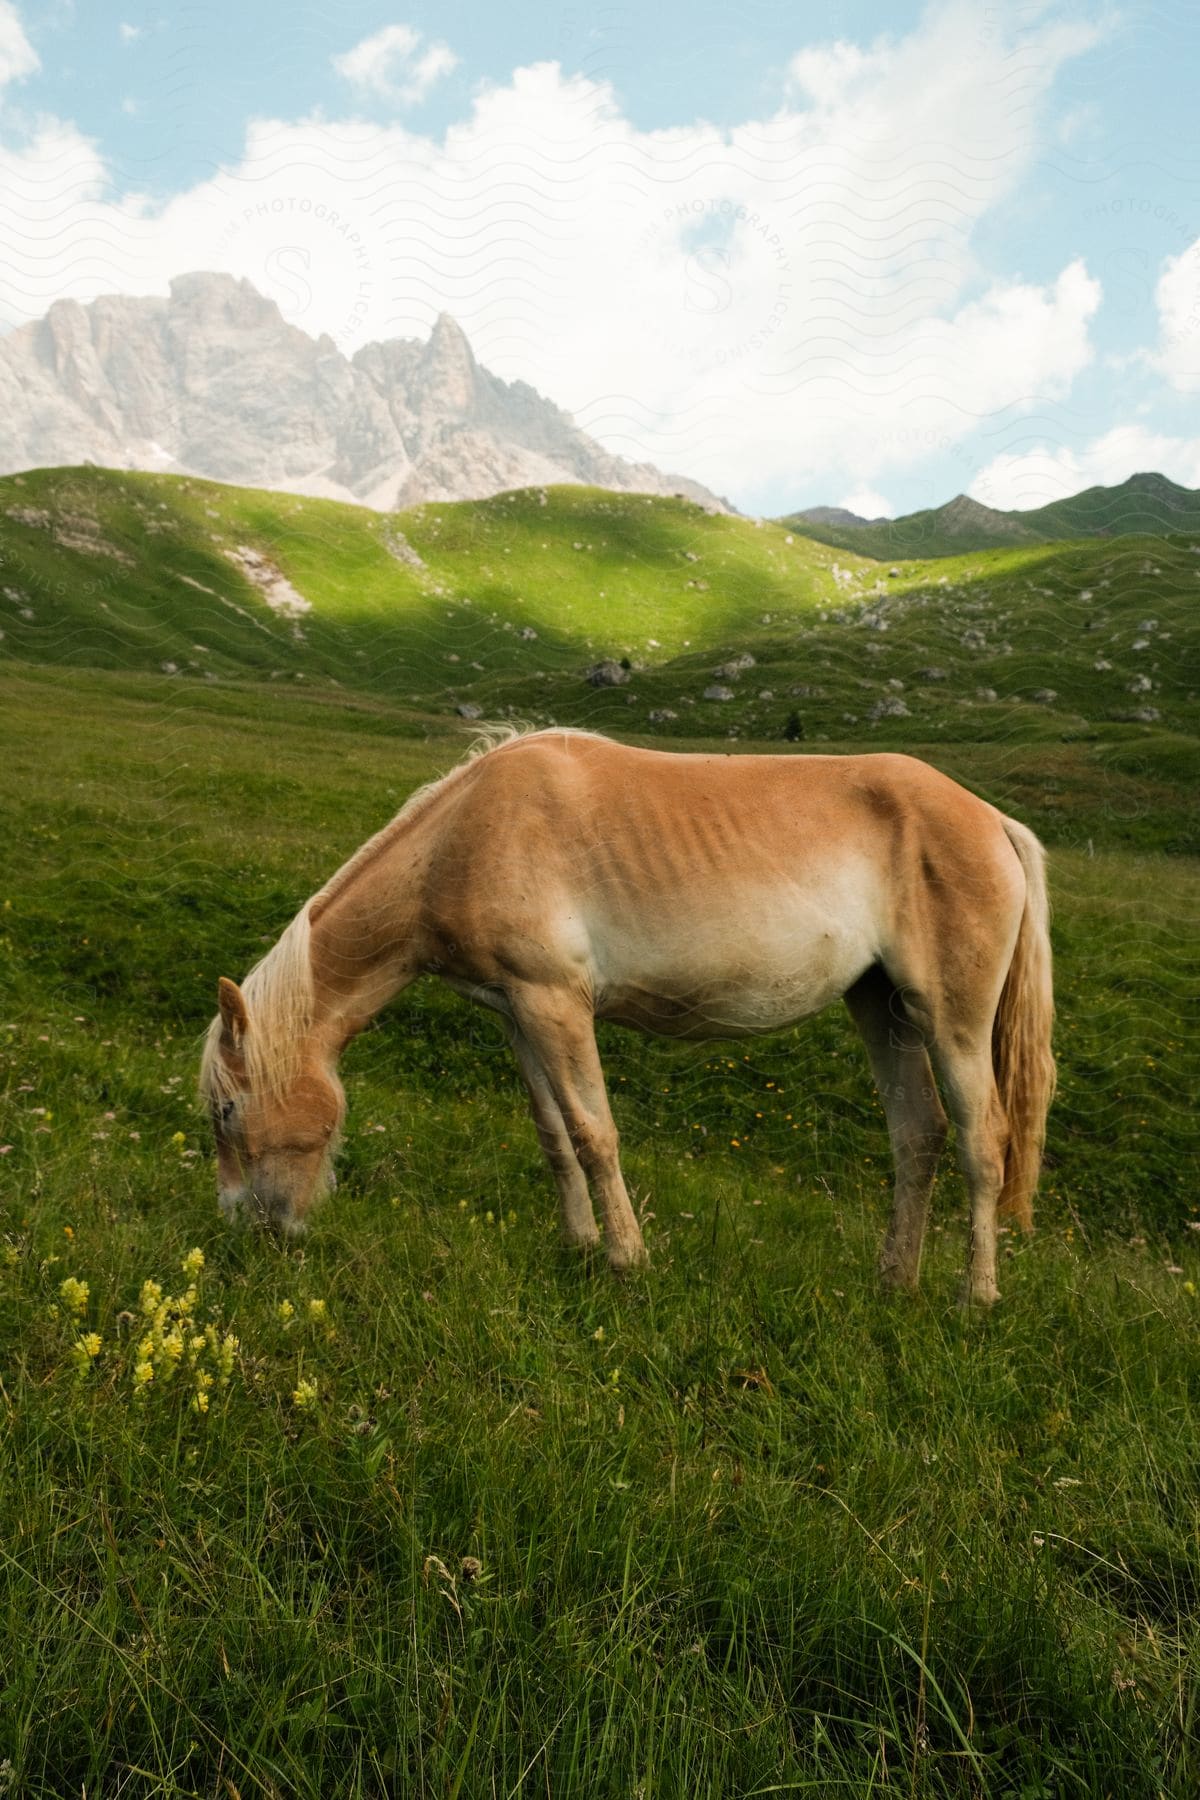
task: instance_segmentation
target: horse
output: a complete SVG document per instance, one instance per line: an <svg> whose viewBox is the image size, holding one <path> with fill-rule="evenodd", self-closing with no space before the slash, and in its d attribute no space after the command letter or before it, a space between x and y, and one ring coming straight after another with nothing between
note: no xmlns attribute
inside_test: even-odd
<svg viewBox="0 0 1200 1800"><path fill-rule="evenodd" d="M240 985L223 976L202 1056L200 1092L214 1123L222 1213L301 1232L315 1198L328 1190L346 1100L336 1069L345 1046L406 986L426 974L501 1016L557 1192L563 1240L584 1249L601 1243L591 1197L599 1203L607 1262L620 1273L647 1260L642 1231L629 1199L593 1027L596 1018L687 1041L777 1032L842 998L862 1037L885 1112L896 1174L891 1216L878 1267L885 1287L916 1290L936 1163L953 1120L971 1208L966 1302L996 1300L997 1217L1008 1215L1028 1231L1055 1077L1051 951L1043 848L1032 832L927 764L903 754L825 755L672 753L624 745L593 732L556 728L485 734L450 772L422 788L317 891Z"/></svg>

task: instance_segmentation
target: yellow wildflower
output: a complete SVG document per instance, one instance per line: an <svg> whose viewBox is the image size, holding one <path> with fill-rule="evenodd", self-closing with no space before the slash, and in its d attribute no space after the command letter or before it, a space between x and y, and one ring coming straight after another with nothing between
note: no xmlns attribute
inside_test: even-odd
<svg viewBox="0 0 1200 1800"><path fill-rule="evenodd" d="M192 1402L194 1409L203 1414L208 1412L209 1407L209 1396L206 1390L198 1390L195 1394Z"/></svg>
<svg viewBox="0 0 1200 1800"><path fill-rule="evenodd" d="M136 1363L134 1371L134 1378L135 1389L141 1390L154 1379L154 1371L153 1364L148 1360L142 1360Z"/></svg>
<svg viewBox="0 0 1200 1800"><path fill-rule="evenodd" d="M145 1316L153 1315L161 1303L162 1299L162 1289L159 1283L149 1279L143 1282L140 1294L140 1309Z"/></svg>
<svg viewBox="0 0 1200 1800"><path fill-rule="evenodd" d="M295 1309L290 1300L285 1299L277 1306L277 1315L281 1323L287 1325L293 1318Z"/></svg>
<svg viewBox="0 0 1200 1800"><path fill-rule="evenodd" d="M593 1333L593 1339L598 1342L603 1342L606 1334L603 1325L599 1325Z"/></svg>
<svg viewBox="0 0 1200 1800"><path fill-rule="evenodd" d="M310 1319L315 1322L325 1320L328 1305L324 1299L310 1299L308 1303L308 1312Z"/></svg>
<svg viewBox="0 0 1200 1800"><path fill-rule="evenodd" d="M184 1341L182 1333L176 1326L172 1331L163 1336L161 1346L162 1350L172 1363L177 1363L182 1357L184 1349Z"/></svg>
<svg viewBox="0 0 1200 1800"><path fill-rule="evenodd" d="M5 1244L0 1252L0 1259L6 1267L15 1267L19 1260L19 1252L16 1246L12 1244Z"/></svg>
<svg viewBox="0 0 1200 1800"><path fill-rule="evenodd" d="M86 1310L90 1293L89 1283L68 1276L60 1285L59 1290L61 1298L70 1309L81 1314Z"/></svg>
<svg viewBox="0 0 1200 1800"><path fill-rule="evenodd" d="M194 1247L187 1254L182 1261L181 1267L184 1274L190 1279L195 1279L205 1267L205 1257L203 1251L198 1247Z"/></svg>
<svg viewBox="0 0 1200 1800"><path fill-rule="evenodd" d="M318 1397L318 1388L316 1383L309 1379L302 1379L293 1392L293 1402L299 1408L306 1408L314 1404Z"/></svg>
<svg viewBox="0 0 1200 1800"><path fill-rule="evenodd" d="M223 1382L228 1382L231 1374L235 1355L239 1347L239 1339L233 1333L227 1333L222 1340L217 1356L218 1371Z"/></svg>
<svg viewBox="0 0 1200 1800"><path fill-rule="evenodd" d="M98 1356L102 1347L102 1341L99 1334L92 1332L78 1338L72 1348L72 1358L79 1369L89 1368L93 1359Z"/></svg>
<svg viewBox="0 0 1200 1800"><path fill-rule="evenodd" d="M172 1136L170 1141L177 1149L182 1149L186 1143L186 1134L181 1130L177 1130Z"/></svg>

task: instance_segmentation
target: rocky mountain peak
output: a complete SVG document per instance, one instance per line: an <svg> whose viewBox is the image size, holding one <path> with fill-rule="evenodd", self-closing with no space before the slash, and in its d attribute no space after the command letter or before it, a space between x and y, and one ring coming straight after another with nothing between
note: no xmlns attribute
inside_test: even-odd
<svg viewBox="0 0 1200 1800"><path fill-rule="evenodd" d="M463 418L473 416L477 394L477 364L468 340L461 327L449 314L442 312L438 316L422 353L418 377L418 387L442 412Z"/></svg>
<svg viewBox="0 0 1200 1800"><path fill-rule="evenodd" d="M349 361L328 335L316 340L284 318L278 306L247 281L222 272L193 271L172 278L167 297L102 296L86 306L70 300L56 301L45 318L0 338L0 473L88 461L108 467L163 469L357 502L385 510L424 501L480 498L514 487L573 482L654 494L684 493L715 511L727 505L694 483L612 455L576 427L567 415L525 383L505 383L478 363L461 325L448 313L439 314L428 340L394 339L362 346Z"/></svg>

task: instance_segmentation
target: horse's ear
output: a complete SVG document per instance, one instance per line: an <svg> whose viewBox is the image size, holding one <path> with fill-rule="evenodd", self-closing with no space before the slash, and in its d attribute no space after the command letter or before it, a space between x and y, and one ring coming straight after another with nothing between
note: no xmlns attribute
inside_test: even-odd
<svg viewBox="0 0 1200 1800"><path fill-rule="evenodd" d="M249 1025L249 1018L243 994L237 984L229 978L221 977L218 983L218 1000L219 1010L227 1032L236 1040L245 1034Z"/></svg>

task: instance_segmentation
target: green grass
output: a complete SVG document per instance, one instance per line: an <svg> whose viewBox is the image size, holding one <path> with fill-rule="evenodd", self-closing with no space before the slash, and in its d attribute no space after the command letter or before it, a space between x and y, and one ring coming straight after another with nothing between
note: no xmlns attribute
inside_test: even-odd
<svg viewBox="0 0 1200 1800"><path fill-rule="evenodd" d="M75 471L128 556L104 590L80 591L103 560L0 516L1 585L25 585L35 614L0 641L0 768L9 854L0 881L0 1786L23 1796L838 1796L1187 1799L1197 1791L1200 1195L1196 1193L1195 697L1189 684L1195 561L1182 545L1095 544L964 560L948 591L917 567L888 582L886 634L856 623L871 606L804 545L785 580L785 534L667 504L551 493L408 516L425 575L381 551L372 515L201 485ZM557 1248L551 1191L499 1027L431 984L417 986L354 1045L344 1064L350 1108L338 1190L293 1249L224 1230L193 1075L218 973L241 974L323 878L467 740L449 727L447 656L471 663L483 701L641 733L652 696L675 701L682 744L786 750L756 689L802 669L826 694L803 703L808 748L910 747L1035 825L1051 844L1060 1078L1034 1239L1005 1241L1001 1307L986 1319L954 1307L966 1236L962 1182L946 1165L920 1299L884 1299L872 1278L891 1177L886 1135L860 1047L840 1010L750 1046L671 1046L605 1028L601 1046L654 1266L625 1284ZM1154 615L1163 721L1147 728L1104 714L1080 587L1113 570L1100 616L1115 643ZM267 550L315 602L301 641L230 577L201 634L198 593L171 573L212 574L209 505L232 540ZM206 1256L189 1311L216 1339L136 1394L143 1282L182 1296L192 1247ZM878 637L891 670L954 660L949 692L923 687L908 717L872 728L851 700ZM1014 670L1004 706L963 707L964 632L987 606L997 686ZM721 654L752 645L751 691L713 714L682 704ZM664 658L609 695L581 683L586 659L656 636ZM4 504L60 505L62 474L4 483ZM167 678L157 662L198 640L221 666ZM1010 697L1037 678L1061 693L1057 708ZM147 530L161 493L176 537ZM218 1346L239 1339L222 1383Z"/></svg>

